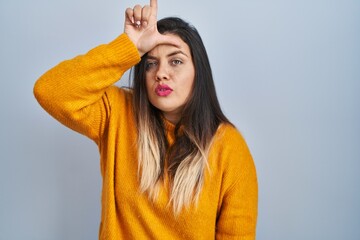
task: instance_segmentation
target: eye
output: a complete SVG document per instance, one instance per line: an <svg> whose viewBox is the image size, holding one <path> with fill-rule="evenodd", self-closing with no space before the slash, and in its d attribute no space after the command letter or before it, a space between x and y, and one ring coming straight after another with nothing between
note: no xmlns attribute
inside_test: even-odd
<svg viewBox="0 0 360 240"><path fill-rule="evenodd" d="M172 62L172 65L181 65L183 62L181 60L175 59L177 60L172 60L171 64Z"/></svg>
<svg viewBox="0 0 360 240"><path fill-rule="evenodd" d="M149 70L157 66L157 62L155 61L147 61L145 64L145 69L148 70Z"/></svg>

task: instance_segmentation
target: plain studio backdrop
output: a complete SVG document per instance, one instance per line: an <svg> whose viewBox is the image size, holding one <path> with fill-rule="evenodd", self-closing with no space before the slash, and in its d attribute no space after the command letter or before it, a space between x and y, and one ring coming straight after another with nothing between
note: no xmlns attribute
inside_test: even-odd
<svg viewBox="0 0 360 240"><path fill-rule="evenodd" d="M181 1L159 0L159 18L167 16L180 16L196 26L203 38L211 62L219 99L224 111L246 138L256 163L259 183L259 210L257 230L257 240L360 240L360 4L358 0L265 0ZM97 147L92 141L58 123L37 104L32 92L35 81L46 71L61 61L86 52L99 44L109 42L123 32L124 12L126 7L135 5L137 1L105 0L67 0L55 1L47 0L19 1L0 0L0 62L1 72L0 105L1 109L0 140L0 239L32 240L97 239L100 219L100 202L101 180ZM127 75L119 84L127 84Z"/></svg>

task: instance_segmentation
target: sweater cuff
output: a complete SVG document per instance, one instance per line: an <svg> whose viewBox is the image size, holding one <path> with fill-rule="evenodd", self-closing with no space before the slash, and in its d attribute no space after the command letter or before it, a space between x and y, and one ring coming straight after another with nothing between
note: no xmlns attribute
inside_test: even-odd
<svg viewBox="0 0 360 240"><path fill-rule="evenodd" d="M112 52L112 58L114 58L115 62L120 63L121 63L122 67L126 68L126 69L130 68L140 62L141 58L138 51L136 47L127 35L127 34L123 33L115 39L108 44L108 45Z"/></svg>

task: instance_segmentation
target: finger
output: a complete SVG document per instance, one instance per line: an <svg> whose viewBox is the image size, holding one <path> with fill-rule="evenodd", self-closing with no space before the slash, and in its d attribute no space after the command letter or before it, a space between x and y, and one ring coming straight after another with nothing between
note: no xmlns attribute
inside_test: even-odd
<svg viewBox="0 0 360 240"><path fill-rule="evenodd" d="M133 10L134 20L136 25L139 26L141 25L141 21L142 7L140 5L136 5Z"/></svg>
<svg viewBox="0 0 360 240"><path fill-rule="evenodd" d="M125 12L127 20L128 19L132 24L136 23L134 21L134 15L133 17L134 12L133 14L133 9L129 8L127 8Z"/></svg>
<svg viewBox="0 0 360 240"><path fill-rule="evenodd" d="M142 9L142 23L144 27L146 27L149 21L149 20L151 13L151 9L149 5L145 5Z"/></svg>
<svg viewBox="0 0 360 240"><path fill-rule="evenodd" d="M181 45L181 40L177 38L174 38L174 36L172 36L164 34L159 34L158 37L157 41L157 45L163 45L161 44L167 45L171 45L176 47L180 47Z"/></svg>
<svg viewBox="0 0 360 240"><path fill-rule="evenodd" d="M154 15L155 15L156 17L158 8L157 1L157 0L150 0L150 6L152 10Z"/></svg>

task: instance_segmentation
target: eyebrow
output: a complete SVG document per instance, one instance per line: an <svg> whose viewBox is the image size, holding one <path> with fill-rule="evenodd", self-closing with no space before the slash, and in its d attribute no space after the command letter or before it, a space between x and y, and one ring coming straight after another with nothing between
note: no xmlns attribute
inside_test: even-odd
<svg viewBox="0 0 360 240"><path fill-rule="evenodd" d="M178 54L181 54L187 57L189 56L183 52L184 51L178 50L173 52L172 52L166 55L166 57L170 57ZM147 58L154 59L158 59L154 56L148 55Z"/></svg>

